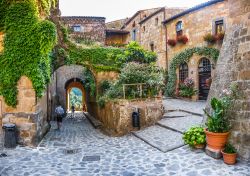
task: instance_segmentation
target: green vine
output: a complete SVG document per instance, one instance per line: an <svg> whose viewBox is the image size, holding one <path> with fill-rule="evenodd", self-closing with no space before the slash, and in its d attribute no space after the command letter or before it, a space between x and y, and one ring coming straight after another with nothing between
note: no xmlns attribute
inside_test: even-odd
<svg viewBox="0 0 250 176"><path fill-rule="evenodd" d="M202 47L195 47L193 48L187 49L180 53L175 56L171 61L168 74L168 81L165 93L168 96L173 96L175 91L176 85L177 76L176 74L176 70L179 66L181 64L187 62L189 62L190 58L194 55L192 54L197 54L201 56L205 56L209 58L211 58L216 62L218 58L219 54L219 50L214 48Z"/></svg>
<svg viewBox="0 0 250 176"><path fill-rule="evenodd" d="M34 88L38 97L41 97L46 85L50 81L51 67L51 61L49 54L56 42L57 37L55 25L51 22L45 20L40 22L39 18L36 1L32 0L25 0L23 1L14 1L10 3L5 10L4 21L4 29L5 33L4 42L4 48L3 53L0 53L0 94L3 95L7 104L15 107L17 103L17 83L20 78L25 75L31 79Z"/></svg>

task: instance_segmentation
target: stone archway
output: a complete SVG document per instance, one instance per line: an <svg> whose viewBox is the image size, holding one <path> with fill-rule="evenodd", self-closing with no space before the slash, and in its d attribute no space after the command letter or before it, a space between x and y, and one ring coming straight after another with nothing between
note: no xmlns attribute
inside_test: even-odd
<svg viewBox="0 0 250 176"><path fill-rule="evenodd" d="M66 110L68 111L72 110L71 109L72 104L70 102L71 98L70 95L71 97L71 92L74 88L78 89L82 93L81 98L81 106L79 107L75 105L73 106L76 106L76 111L87 111L86 101L87 103L86 91L84 87L84 81L77 78L73 78L73 79L67 81L65 85L66 93Z"/></svg>

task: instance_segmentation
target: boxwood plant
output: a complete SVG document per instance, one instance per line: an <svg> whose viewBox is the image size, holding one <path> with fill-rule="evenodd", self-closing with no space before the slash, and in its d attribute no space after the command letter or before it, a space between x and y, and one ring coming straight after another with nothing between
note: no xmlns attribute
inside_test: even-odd
<svg viewBox="0 0 250 176"><path fill-rule="evenodd" d="M190 129L183 134L183 139L185 143L186 144L187 144L192 147L196 146L194 145L205 144L206 140L206 136L204 130L204 128L200 127L191 127Z"/></svg>

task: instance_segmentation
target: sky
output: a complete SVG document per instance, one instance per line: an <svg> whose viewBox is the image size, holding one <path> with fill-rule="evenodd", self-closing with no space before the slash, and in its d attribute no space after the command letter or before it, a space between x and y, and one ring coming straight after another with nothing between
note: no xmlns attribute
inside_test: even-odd
<svg viewBox="0 0 250 176"><path fill-rule="evenodd" d="M60 0L60 9L63 17L64 16L99 16L106 17L106 22L109 22L115 20L122 19L128 17L130 17L139 10L150 8L167 6L168 7L187 7L189 8L204 2L206 2L209 0Z"/></svg>

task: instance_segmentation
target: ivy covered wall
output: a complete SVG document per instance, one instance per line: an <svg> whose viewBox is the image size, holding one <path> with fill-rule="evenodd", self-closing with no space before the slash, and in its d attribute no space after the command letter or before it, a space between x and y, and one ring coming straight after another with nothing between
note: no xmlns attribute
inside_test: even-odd
<svg viewBox="0 0 250 176"><path fill-rule="evenodd" d="M48 0L38 1L38 3L34 0L13 1L1 0L0 5L1 18L0 23L0 30L5 32L4 43L4 49L2 53L0 53L0 94L3 95L7 104L15 107L17 103L17 81L24 75L31 79L34 88L38 97L41 97L46 85L50 81L51 67L51 60L49 54L53 48L57 40L56 26L52 22L45 20L41 20L39 17L39 10L42 8L50 8L51 2Z"/></svg>

